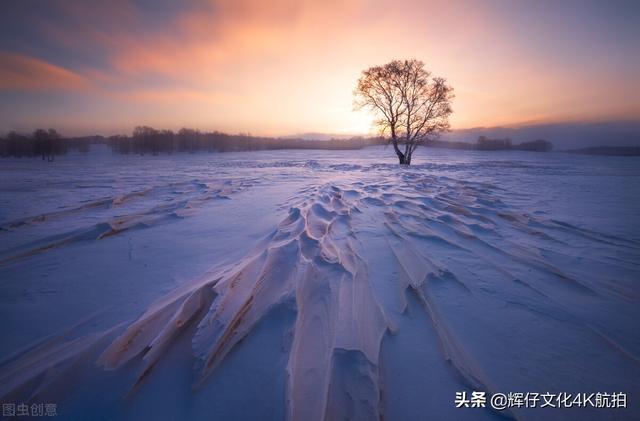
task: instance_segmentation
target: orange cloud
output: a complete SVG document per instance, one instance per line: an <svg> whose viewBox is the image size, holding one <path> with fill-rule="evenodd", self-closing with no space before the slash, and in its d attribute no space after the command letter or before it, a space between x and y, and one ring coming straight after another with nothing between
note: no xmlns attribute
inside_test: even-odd
<svg viewBox="0 0 640 421"><path fill-rule="evenodd" d="M100 122L107 109L112 119L142 119L149 124L180 126L186 124L200 127L280 135L300 131L363 132L372 118L352 111L352 91L362 69L397 58L419 58L437 75L447 77L457 92L452 123L455 128L509 124L533 120L589 119L604 115L640 115L637 84L632 84L634 68L618 55L601 60L590 49L564 41L569 31L556 26L553 37L561 47L542 48L538 37L545 36L545 31L527 32L523 15L503 15L504 7L466 2L436 2L421 0L329 0L325 1L289 0L200 0L172 7L154 16L155 6L145 9L128 0L115 0L119 6L95 5L84 2L60 2L63 12L74 19L66 26L55 20L34 24L52 44L57 44L65 57L72 57L76 67L67 69L30 57L4 54L0 59L0 89L43 89L76 90L91 86L91 93L81 105L95 104L95 121Z"/></svg>
<svg viewBox="0 0 640 421"><path fill-rule="evenodd" d="M33 91L51 91L70 90L74 91L86 89L89 85L88 81L84 77L79 74L48 62L32 57L24 55L4 52L0 52L0 90Z"/></svg>

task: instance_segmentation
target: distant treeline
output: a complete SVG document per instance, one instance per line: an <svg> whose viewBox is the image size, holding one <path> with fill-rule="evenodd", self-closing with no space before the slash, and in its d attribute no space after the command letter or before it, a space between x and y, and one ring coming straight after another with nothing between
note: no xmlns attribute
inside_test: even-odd
<svg viewBox="0 0 640 421"><path fill-rule="evenodd" d="M337 150L359 149L371 145L385 144L386 140L381 137L354 137L349 139L309 140L298 138L282 138L260 137L240 134L232 135L217 131L205 132L193 129L183 128L176 132L169 130L160 130L145 126L135 127L132 135L117 135L106 138L99 136L64 138L54 129L39 129L30 134L11 132L0 138L0 157L40 157L51 161L55 155L65 154L69 149L87 153L91 144L100 143L108 145L113 152L125 154L152 154L186 152L218 152L287 149L314 149Z"/></svg>
<svg viewBox="0 0 640 421"><path fill-rule="evenodd" d="M492 139L484 136L480 136L475 143L440 141L436 140L427 142L427 146L452 149L478 150L487 151L516 150L540 152L547 152L553 149L553 145L551 142L541 139L521 143L517 144L513 144L510 138L504 138Z"/></svg>
<svg viewBox="0 0 640 421"><path fill-rule="evenodd" d="M330 150L353 149L359 149L367 146L386 143L385 139L381 137L366 138L362 137L355 137L348 139L316 140L308 140L297 138L282 138L260 137L245 135L232 135L216 131L212 132L202 132L197 130L184 128L176 132L169 130L159 130L145 126L135 128L131 136L111 136L107 142L114 152L129 154L142 154L149 153L153 154L181 152L197 152L201 151L216 152L263 150L288 149L326 149Z"/></svg>
<svg viewBox="0 0 640 421"><path fill-rule="evenodd" d="M354 137L349 139L309 140L298 138L282 138L260 137L239 134L232 135L221 132L202 132L198 130L183 128L176 132L169 130L159 130L145 126L135 127L131 136L119 135L109 137L95 136L65 138L54 129L39 129L30 134L21 134L13 131L0 138L0 157L40 157L44 160L52 161L55 155L64 154L71 150L82 152L88 152L91 144L102 143L108 145L115 153L130 154L151 154L206 151L215 152L287 149L309 149L342 150L359 149L373 145L383 145L388 143L388 139L381 137ZM515 144L509 138L495 139L480 136L475 143L432 140L427 142L425 146L442 148L486 151L513 150L545 152L553 149L553 143L541 139ZM564 152L597 155L640 156L640 147L599 146L565 151Z"/></svg>
<svg viewBox="0 0 640 421"><path fill-rule="evenodd" d="M76 150L82 152L88 151L91 142L95 141L96 137L87 137L65 138L60 135L55 129L38 129L30 134L22 134L12 131L5 136L0 138L0 156L5 157L40 157L44 160L52 161L55 155L65 154L70 150Z"/></svg>

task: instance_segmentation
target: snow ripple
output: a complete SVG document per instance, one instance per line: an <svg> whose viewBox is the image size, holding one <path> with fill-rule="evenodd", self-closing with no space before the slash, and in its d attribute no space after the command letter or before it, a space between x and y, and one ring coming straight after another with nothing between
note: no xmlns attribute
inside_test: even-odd
<svg viewBox="0 0 640 421"><path fill-rule="evenodd" d="M580 373L583 382L616 389L637 390L628 373L640 374L640 342L624 333L634 324L623 310L604 324L596 313L613 301L625 308L640 300L634 283L640 243L579 228L563 222L519 212L503 203L504 192L492 185L425 175L418 171L402 171L395 179L345 180L311 185L290 199L288 215L247 256L231 265L216 268L159 300L109 344L97 360L104 369L119 370L133 362L138 374L130 392L144 386L147 376L181 334L189 332L194 368L194 387L201 388L245 338L278 307L292 308L296 315L288 352L286 406L289 420L354 419L371 420L399 414L383 372L394 351L382 352L384 341L408 329L409 294L418 300L438 341L432 345L446 366L438 380L481 391L572 389L577 385L571 375ZM5 364L2 372L10 374L27 365L31 369L0 390L1 396L13 395L30 383L37 385L42 373L66 358L72 360L96 338L87 338L79 345L70 342L66 348L37 349ZM147 215L168 214L186 207L171 201L162 212L138 213L119 225L97 226L93 231L74 233L48 243L47 247L87 236L102 238L116 230L130 228ZM137 193L89 204L85 206L115 206L149 192ZM601 272L614 269L620 276L615 283L602 280ZM598 247L598 256L579 254L579 248ZM224 195L223 190L206 190L205 197ZM526 410L514 410L513 417L528 418ZM11 228L38 220L34 218L10 224ZM204 199L196 194L188 203ZM590 353L575 352L589 346Z"/></svg>

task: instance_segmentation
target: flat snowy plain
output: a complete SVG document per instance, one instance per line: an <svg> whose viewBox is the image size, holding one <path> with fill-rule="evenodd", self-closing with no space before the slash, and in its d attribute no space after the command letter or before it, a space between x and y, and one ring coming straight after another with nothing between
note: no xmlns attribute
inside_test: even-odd
<svg viewBox="0 0 640 421"><path fill-rule="evenodd" d="M291 419L295 420L350 419L424 420L429 419L640 419L640 158L581 156L558 153L486 152L418 148L411 168L399 168L390 148L374 147L358 151L284 151L131 156L116 155L102 149L59 157L52 164L36 159L0 159L0 401L57 403L58 419ZM625 392L628 409L513 409L499 413L488 408L455 408L454 396L459 392Z"/></svg>

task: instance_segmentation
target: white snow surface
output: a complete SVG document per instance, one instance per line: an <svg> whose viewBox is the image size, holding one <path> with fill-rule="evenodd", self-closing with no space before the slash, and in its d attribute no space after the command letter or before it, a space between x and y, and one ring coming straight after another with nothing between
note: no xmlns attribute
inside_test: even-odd
<svg viewBox="0 0 640 421"><path fill-rule="evenodd" d="M640 419L640 158L579 156L558 153L488 152L418 149L409 169L397 166L391 148L373 147L358 151L285 151L124 156L101 150L58 157L52 164L35 159L0 159L0 402L56 402L59 419L414 420L439 419ZM455 408L455 393L460 392L625 392L628 397L628 409L514 409L499 412L486 408Z"/></svg>

